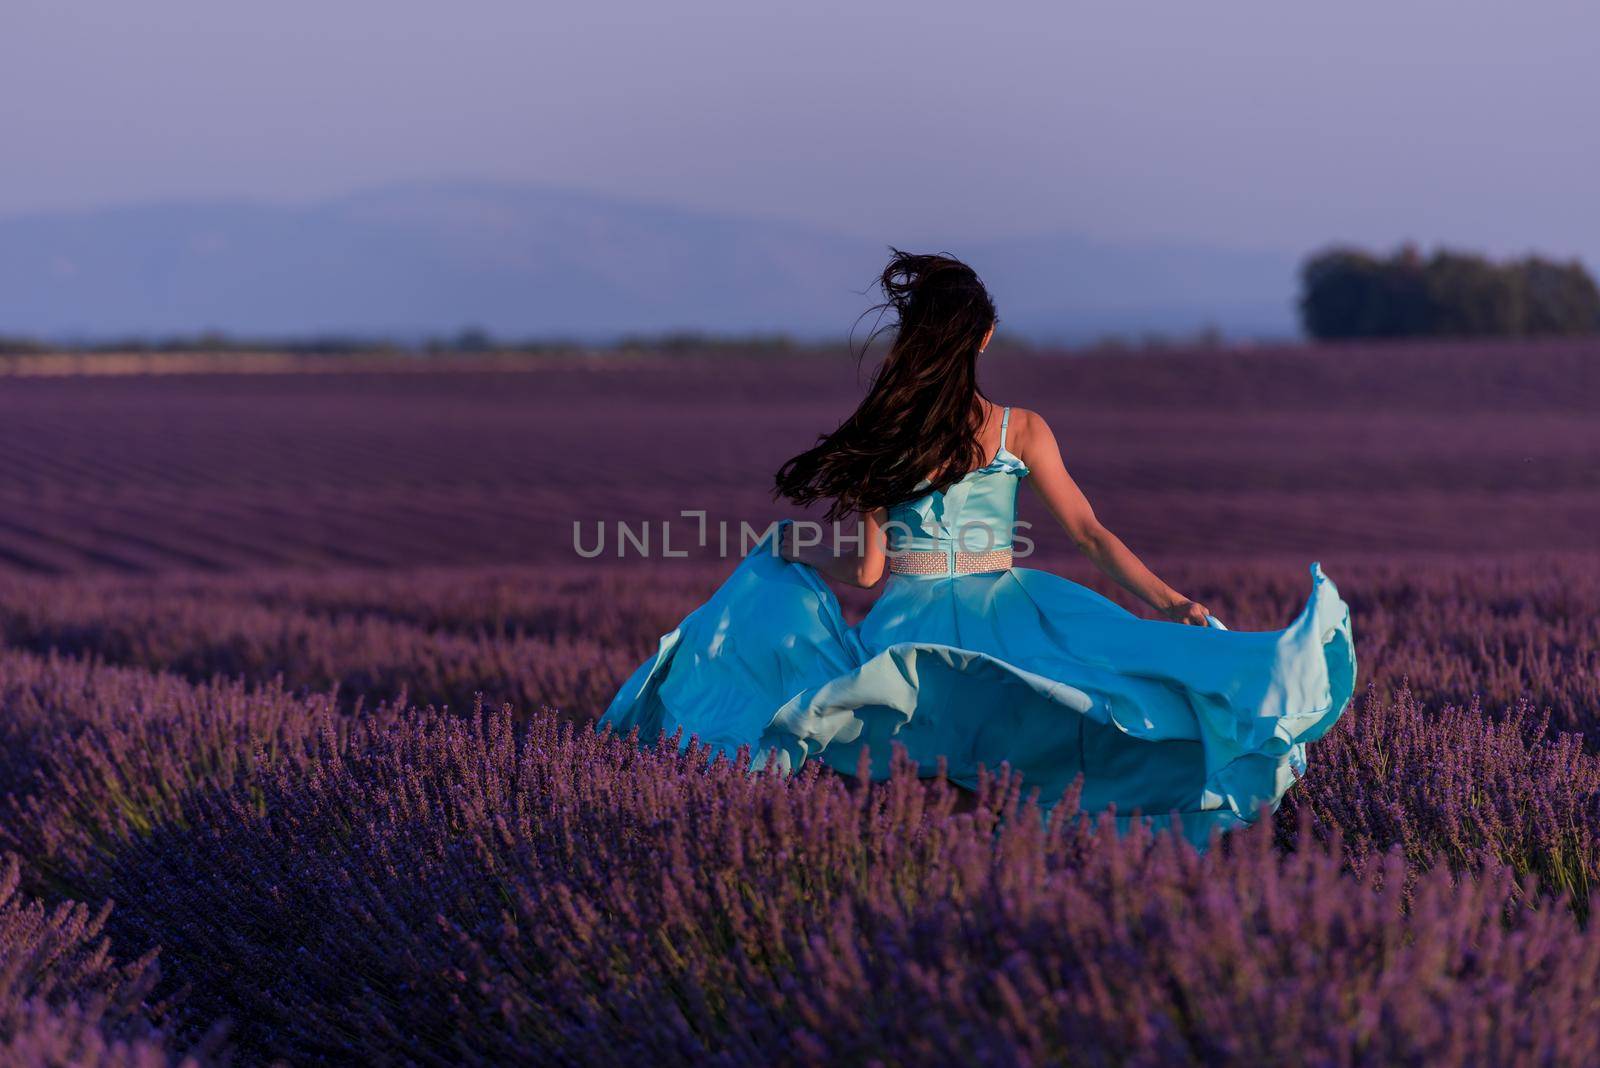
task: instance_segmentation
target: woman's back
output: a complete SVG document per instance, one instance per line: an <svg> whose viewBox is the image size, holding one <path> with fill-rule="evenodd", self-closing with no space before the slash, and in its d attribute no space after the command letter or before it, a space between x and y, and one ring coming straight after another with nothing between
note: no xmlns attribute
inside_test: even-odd
<svg viewBox="0 0 1600 1068"><path fill-rule="evenodd" d="M1026 464L1008 448L1011 408L997 409L995 447L988 462L941 490L929 488L919 496L888 508L884 529L892 574L954 574L996 570L1010 565L1014 543L1016 498L1021 479L1029 473Z"/></svg>

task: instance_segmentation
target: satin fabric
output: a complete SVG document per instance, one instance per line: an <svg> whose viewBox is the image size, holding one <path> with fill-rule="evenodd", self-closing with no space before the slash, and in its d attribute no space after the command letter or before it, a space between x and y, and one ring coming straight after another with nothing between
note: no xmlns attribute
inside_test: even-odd
<svg viewBox="0 0 1600 1068"><path fill-rule="evenodd" d="M776 556L774 535L744 559L711 598L660 640L657 652L624 683L600 723L621 733L637 726L643 744L679 730L730 756L749 745L758 769L773 760L791 771L814 759L851 774L865 750L875 780L888 776L893 746L902 744L923 775L935 774L941 757L952 782L975 788L981 769L1011 765L1048 811L1081 775L1081 808L1092 813L1114 808L1119 822L1175 823L1196 846L1275 809L1306 766L1306 746L1323 735L1347 707L1355 687L1356 665L1348 608L1318 564L1311 565L1311 594L1297 618L1281 631L1245 632L1141 619L1086 587L1043 571L1017 567L988 574L894 575L861 625L847 626L835 596L812 568ZM1004 438L994 460L943 491L929 491L890 510L889 548L979 551L1011 545L1016 491L1027 466L1005 449Z"/></svg>

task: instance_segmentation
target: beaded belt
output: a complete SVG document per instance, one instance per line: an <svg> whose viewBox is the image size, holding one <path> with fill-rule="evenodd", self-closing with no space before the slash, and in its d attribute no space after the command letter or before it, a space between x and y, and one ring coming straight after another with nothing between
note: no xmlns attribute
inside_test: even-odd
<svg viewBox="0 0 1600 1068"><path fill-rule="evenodd" d="M994 572L1010 569L1014 558L1010 548L977 553L938 551L900 551L889 554L889 569L892 573L922 575L959 574Z"/></svg>

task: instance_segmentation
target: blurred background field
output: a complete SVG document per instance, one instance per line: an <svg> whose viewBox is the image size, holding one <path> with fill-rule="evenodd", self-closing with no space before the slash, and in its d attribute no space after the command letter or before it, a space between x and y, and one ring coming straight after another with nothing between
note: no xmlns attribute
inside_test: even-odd
<svg viewBox="0 0 1600 1068"><path fill-rule="evenodd" d="M843 350L802 355L560 355L469 361L403 357L344 366L345 373L138 374L9 378L0 389L0 567L46 573L535 562L593 568L574 551L573 523L580 523L587 548L606 527L606 558L615 562L617 522L658 525L684 509L704 509L711 523L765 523L788 512L770 498L771 474L782 460L837 423L863 388L865 374ZM1107 522L1142 553L1190 559L1319 558L1332 569L1364 554L1592 551L1600 524L1600 344L1579 340L1387 343L1112 354L1006 353L984 364L984 386L997 401L1036 409L1052 421L1072 471ZM1039 527L1040 558L1059 558L1064 540ZM1025 492L1024 519L1043 520Z"/></svg>

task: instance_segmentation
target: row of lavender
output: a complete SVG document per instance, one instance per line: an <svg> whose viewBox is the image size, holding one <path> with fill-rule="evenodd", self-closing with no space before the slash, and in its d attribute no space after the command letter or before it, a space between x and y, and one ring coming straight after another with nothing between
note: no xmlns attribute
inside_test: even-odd
<svg viewBox="0 0 1600 1068"><path fill-rule="evenodd" d="M222 1055L426 1063L800 1062L934 1059L994 1063L1372 1062L1591 1063L1600 1055L1600 929L1584 923L1600 865L1600 754L1545 721L1595 732L1600 568L1580 559L1352 565L1340 570L1372 689L1314 753L1313 768L1274 823L1200 859L1168 841L1117 840L1087 825L1012 818L1018 784L997 783L974 814L953 815L951 795L906 779L872 792L831 776L784 781L637 748L584 729L619 678L705 589L708 572L509 569L459 572L6 583L0 590L0 850L23 860L0 871L0 1061L152 1065ZM1173 576L1239 627L1282 626L1305 591L1294 569L1243 565ZM505 713L472 713L474 688L513 704ZM407 707L449 701L453 713Z"/></svg>
<svg viewBox="0 0 1600 1068"><path fill-rule="evenodd" d="M217 675L264 681L279 675L290 689L339 690L343 704L400 699L467 709L480 693L492 708L505 701L524 711L551 706L581 721L597 718L621 678L655 647L656 639L704 597L726 568L664 563L645 569L587 563L574 566L535 566L402 572L346 572L56 579L0 575L0 641L12 648L62 652L204 679ZM1591 554L1491 560L1431 557L1328 564L1354 614L1362 677L1387 697L1406 684L1429 703L1466 705L1478 696L1492 710L1526 699L1551 712L1553 725L1600 745L1600 578L1600 559ZM1160 571L1235 628L1272 629L1286 625L1306 597L1310 581L1297 565L1262 563L1205 566L1179 563ZM1056 568L1115 597L1121 592L1080 566L1064 561ZM859 614L868 598L847 599L846 610Z"/></svg>

